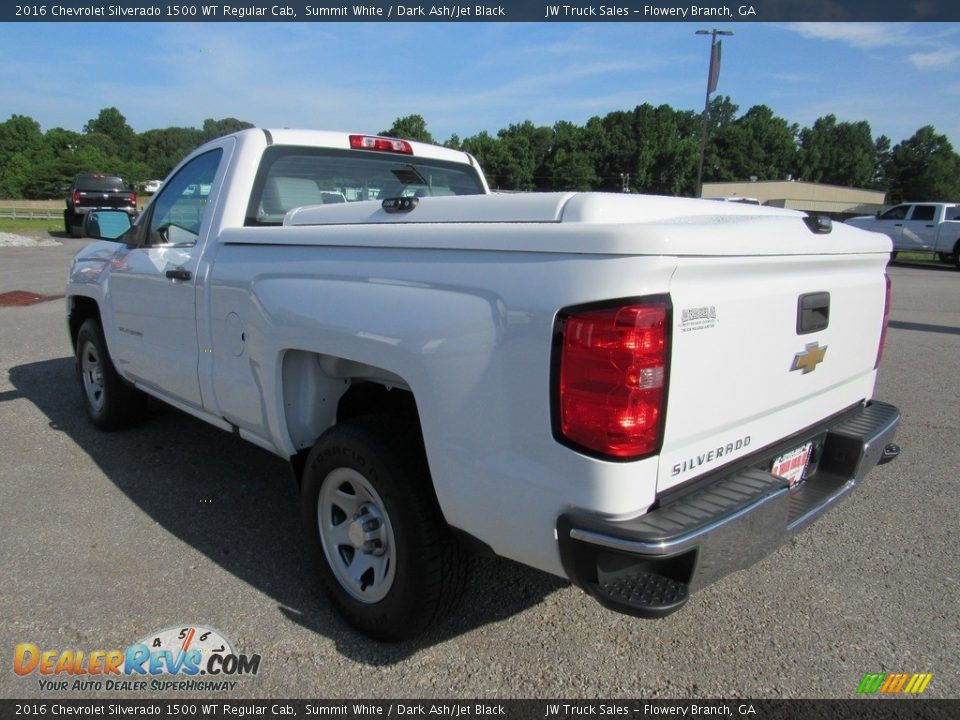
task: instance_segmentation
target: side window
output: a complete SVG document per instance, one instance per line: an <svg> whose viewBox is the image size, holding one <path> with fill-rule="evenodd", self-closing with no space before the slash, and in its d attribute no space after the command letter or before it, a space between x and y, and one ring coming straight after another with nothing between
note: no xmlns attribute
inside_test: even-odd
<svg viewBox="0 0 960 720"><path fill-rule="evenodd" d="M878 218L882 220L901 220L905 219L910 208L910 205L898 205L883 213Z"/></svg>
<svg viewBox="0 0 960 720"><path fill-rule="evenodd" d="M208 198L223 152L218 148L195 158L177 172L169 181L165 183L153 202L144 244L151 246L165 245L186 246L194 245L198 238L201 224L206 212Z"/></svg>
<svg viewBox="0 0 960 720"><path fill-rule="evenodd" d="M924 221L934 221L936 207L932 205L915 205L911 216L911 220Z"/></svg>
<svg viewBox="0 0 960 720"><path fill-rule="evenodd" d="M949 221L953 221L960 220L960 206L954 206L946 208L945 216L945 220Z"/></svg>

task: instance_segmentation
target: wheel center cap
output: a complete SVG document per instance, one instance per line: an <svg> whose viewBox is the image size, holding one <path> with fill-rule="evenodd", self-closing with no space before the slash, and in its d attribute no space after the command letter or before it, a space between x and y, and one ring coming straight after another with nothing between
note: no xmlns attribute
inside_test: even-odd
<svg viewBox="0 0 960 720"><path fill-rule="evenodd" d="M347 537L356 550L367 554L381 555L385 552L386 540L382 516L376 507L368 504L360 508L351 520L347 529Z"/></svg>
<svg viewBox="0 0 960 720"><path fill-rule="evenodd" d="M363 521L360 517L351 521L348 531L348 536L355 549L362 550L365 542L365 533L363 527Z"/></svg>

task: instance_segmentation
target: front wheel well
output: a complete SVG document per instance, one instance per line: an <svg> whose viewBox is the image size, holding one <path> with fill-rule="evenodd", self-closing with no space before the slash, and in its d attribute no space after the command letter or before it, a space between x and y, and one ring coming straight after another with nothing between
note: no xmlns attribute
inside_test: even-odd
<svg viewBox="0 0 960 720"><path fill-rule="evenodd" d="M82 296L73 296L71 299L70 309L68 315L68 323L70 338L74 351L76 351L76 341L80 328L87 319L92 318L98 321L102 328L102 322L98 305L96 301L90 298Z"/></svg>

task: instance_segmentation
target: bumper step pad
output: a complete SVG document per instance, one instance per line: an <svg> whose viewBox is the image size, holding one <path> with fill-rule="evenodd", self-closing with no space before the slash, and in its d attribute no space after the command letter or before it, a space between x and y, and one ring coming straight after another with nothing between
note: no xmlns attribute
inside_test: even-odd
<svg viewBox="0 0 960 720"><path fill-rule="evenodd" d="M591 583L588 590L600 603L615 610L641 617L652 618L665 616L675 611L685 604L689 596L687 584L659 575L640 571L635 571L630 574L617 577L601 583Z"/></svg>

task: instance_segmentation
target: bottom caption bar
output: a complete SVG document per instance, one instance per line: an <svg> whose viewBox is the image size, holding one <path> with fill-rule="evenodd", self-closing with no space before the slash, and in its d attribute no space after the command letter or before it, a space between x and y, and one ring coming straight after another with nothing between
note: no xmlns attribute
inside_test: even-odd
<svg viewBox="0 0 960 720"><path fill-rule="evenodd" d="M677 700L673 701L611 700L388 700L380 701L278 700L65 700L0 700L0 718L75 717L232 718L242 717L317 718L340 718L363 720L420 718L449 719L509 718L513 720L581 720L585 718L614 718L620 720L637 720L649 718L696 718L705 717L746 718L752 720L804 720L808 718L891 720L954 720L960 716L960 700L895 700L873 699L841 700Z"/></svg>

